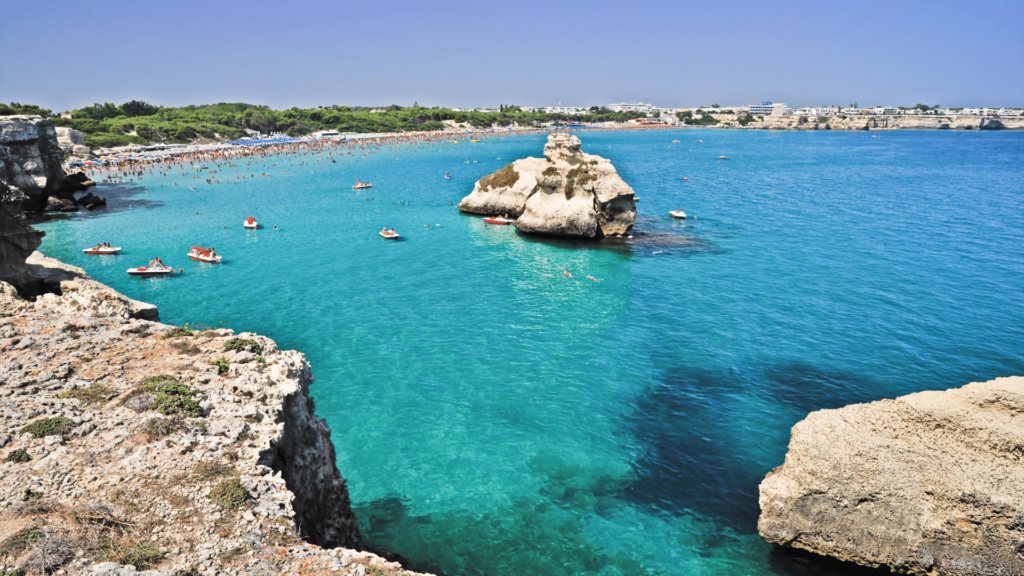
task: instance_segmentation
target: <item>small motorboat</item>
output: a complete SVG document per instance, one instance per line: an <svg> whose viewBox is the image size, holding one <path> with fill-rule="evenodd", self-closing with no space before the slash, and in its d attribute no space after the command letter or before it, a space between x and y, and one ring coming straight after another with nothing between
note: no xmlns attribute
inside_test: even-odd
<svg viewBox="0 0 1024 576"><path fill-rule="evenodd" d="M258 224L255 218L250 215L243 223L244 228L251 229L257 229Z"/></svg>
<svg viewBox="0 0 1024 576"><path fill-rule="evenodd" d="M719 157L719 160L724 160L728 158L724 155L723 155Z"/></svg>
<svg viewBox="0 0 1024 576"><path fill-rule="evenodd" d="M683 210L677 210L675 211L670 211L670 216L675 219L687 219L687 216Z"/></svg>
<svg viewBox="0 0 1024 576"><path fill-rule="evenodd" d="M507 225L513 222L511 219L507 219L503 217L487 217L483 218L484 223L499 225Z"/></svg>
<svg viewBox="0 0 1024 576"><path fill-rule="evenodd" d="M121 247L91 247L93 248L84 249L82 253L97 255L111 255L119 253L121 251Z"/></svg>
<svg viewBox="0 0 1024 576"><path fill-rule="evenodd" d="M362 189L367 189L372 187L373 186L369 183L356 182L358 183L351 188L359 190Z"/></svg>
<svg viewBox="0 0 1024 576"><path fill-rule="evenodd" d="M162 266L158 264L158 265L151 267L146 267L130 268L126 271L129 275L138 276L162 276L172 274L173 269Z"/></svg>
<svg viewBox="0 0 1024 576"><path fill-rule="evenodd" d="M188 255L189 258L198 261L210 263L221 263L222 257L210 251L209 249L192 246Z"/></svg>
<svg viewBox="0 0 1024 576"><path fill-rule="evenodd" d="M672 143L680 143L680 141L678 140L673 140Z"/></svg>
<svg viewBox="0 0 1024 576"><path fill-rule="evenodd" d="M380 236L385 239L399 239L400 235L398 233L392 232L388 232L388 233L382 231L378 233L381 235Z"/></svg>

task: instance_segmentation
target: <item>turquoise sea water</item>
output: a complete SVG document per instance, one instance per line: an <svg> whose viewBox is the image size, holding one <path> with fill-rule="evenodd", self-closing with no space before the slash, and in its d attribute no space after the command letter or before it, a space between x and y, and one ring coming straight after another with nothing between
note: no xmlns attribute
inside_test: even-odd
<svg viewBox="0 0 1024 576"><path fill-rule="evenodd" d="M158 304L164 322L215 324L262 333L307 354L317 379L312 389L320 416L326 417L363 531L372 545L402 555L416 568L458 575L860 574L856 570L775 550L756 535L757 485L784 458L790 427L811 411L1024 372L1024 134L1000 132L777 132L686 130L624 133L579 133L585 151L610 158L640 199L633 240L596 244L522 236L511 227L491 227L453 208L479 178L517 158L540 155L544 138L533 136L344 156L332 163L322 155L280 157L244 168L252 181L211 186L178 172L123 186L103 185L110 208L38 225L48 232L41 251L85 268L94 277L133 297ZM187 272L178 278L138 279L124 273L156 256ZM190 245L215 246L226 262L213 267L184 258ZM80 250L101 240L126 247L118 257L85 257ZM396 228L405 239L385 242L376 233L384 226ZM255 214L263 228L244 232L241 220ZM683 207L692 219L672 222L667 211ZM357 194L349 187L359 177L375 187ZM233 183L234 167L216 175Z"/></svg>

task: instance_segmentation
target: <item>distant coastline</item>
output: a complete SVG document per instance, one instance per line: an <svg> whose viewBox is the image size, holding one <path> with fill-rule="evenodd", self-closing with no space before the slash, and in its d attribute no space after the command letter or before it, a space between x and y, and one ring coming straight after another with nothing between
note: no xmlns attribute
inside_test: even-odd
<svg viewBox="0 0 1024 576"><path fill-rule="evenodd" d="M730 115L711 115L720 123L713 125L703 125L699 127L735 129L788 130L1024 130L1024 117L953 116L895 115L866 115L843 117L767 116L744 125L739 122L739 117Z"/></svg>

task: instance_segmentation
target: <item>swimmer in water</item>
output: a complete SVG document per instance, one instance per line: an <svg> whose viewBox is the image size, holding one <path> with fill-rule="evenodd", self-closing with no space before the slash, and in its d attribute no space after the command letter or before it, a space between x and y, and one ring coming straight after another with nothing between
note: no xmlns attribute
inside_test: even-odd
<svg viewBox="0 0 1024 576"><path fill-rule="evenodd" d="M563 275L567 277L571 278L573 277L572 274L567 271L563 271Z"/></svg>
<svg viewBox="0 0 1024 576"><path fill-rule="evenodd" d="M275 226L274 225L273 230L278 230L278 228L279 227Z"/></svg>
<svg viewBox="0 0 1024 576"><path fill-rule="evenodd" d="M593 276L589 275L588 274L587 278L593 281L598 282L602 281L602 280L594 278Z"/></svg>

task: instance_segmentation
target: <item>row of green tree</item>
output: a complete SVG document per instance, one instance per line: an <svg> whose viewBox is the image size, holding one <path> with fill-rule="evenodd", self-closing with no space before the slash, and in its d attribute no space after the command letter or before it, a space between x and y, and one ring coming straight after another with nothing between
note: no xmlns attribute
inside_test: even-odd
<svg viewBox="0 0 1024 576"><path fill-rule="evenodd" d="M71 111L72 118L53 117L56 125L71 127L84 133L86 145L93 148L119 146L131 143L143 144L155 141L183 143L203 138L213 140L246 137L245 129L256 130L264 134L279 132L295 137L322 130L363 133L442 130L448 120L481 128L496 126L534 126L551 122L557 123L623 121L643 116L635 113L618 113L604 108L594 107L592 113L582 117L536 112L523 112L520 107L502 105L497 112L459 111L436 107L403 107L395 105L377 108L349 106L333 106L329 108L273 110L266 106L241 103L225 103L176 107L160 107L137 100L122 104L100 103ZM49 111L36 108L40 114Z"/></svg>

